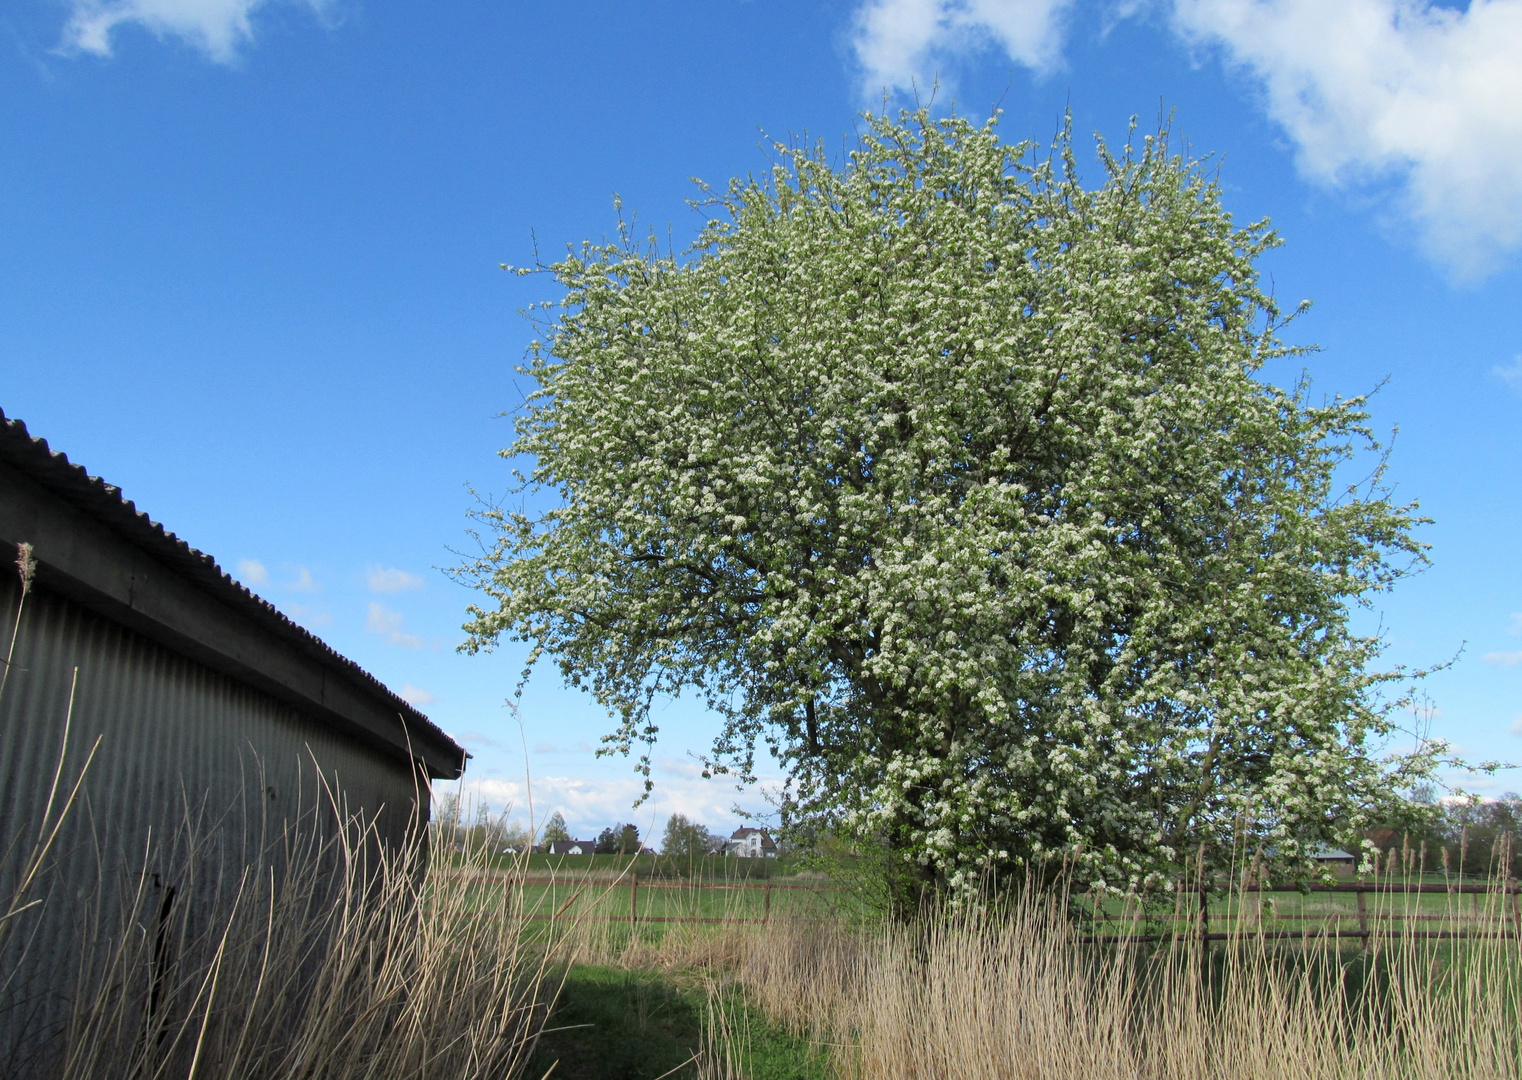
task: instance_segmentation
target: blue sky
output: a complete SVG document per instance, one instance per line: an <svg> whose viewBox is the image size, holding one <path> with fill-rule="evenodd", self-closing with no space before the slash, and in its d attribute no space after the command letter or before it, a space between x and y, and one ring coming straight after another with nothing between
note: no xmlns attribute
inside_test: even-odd
<svg viewBox="0 0 1522 1080"><path fill-rule="evenodd" d="M1271 217L1287 242L1263 263L1282 299L1316 301L1293 335L1324 350L1306 362L1320 392L1354 394L1386 383L1372 404L1378 428L1400 428L1390 475L1431 517L1432 568L1379 603L1392 661L1420 666L1463 654L1429 682L1434 730L1474 757L1522 757L1522 0L1437 6L1414 0L1126 0L897 0L398 4L374 0L15 0L0 15L0 406L428 711L474 753L469 786L495 805L526 809L528 771L538 817L558 807L583 834L620 819L648 826L676 808L718 827L732 825L731 804L764 810L759 794L697 779L692 757L713 734L705 716L679 702L663 710L654 800L636 812L630 763L590 755L608 720L543 668L524 695L521 727L507 708L522 654L456 655L467 592L440 573L466 547L470 491L504 488L505 411L522 400L513 368L531 335L517 309L553 295L548 282L497 270L612 229L614 193L645 222L680 241L694 233L690 177L716 182L766 166L766 138L806 132L839 144L867 105L920 93L979 117L999 103L1007 139L1049 138L1070 106L1077 130L1121 138L1133 113L1150 126L1164 107L1195 150L1219 155L1229 208L1242 220ZM1482 790L1522 788L1515 771Z"/></svg>

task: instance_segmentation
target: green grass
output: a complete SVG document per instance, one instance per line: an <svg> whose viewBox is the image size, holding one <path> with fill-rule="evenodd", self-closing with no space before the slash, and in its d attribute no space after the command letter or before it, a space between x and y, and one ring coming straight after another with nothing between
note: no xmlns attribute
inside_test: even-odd
<svg viewBox="0 0 1522 1080"><path fill-rule="evenodd" d="M823 917L829 913L828 894L822 890L773 888L768 896L762 888L727 888L707 882L677 887L657 887L643 882L636 888L629 883L579 882L572 880L562 884L530 884L514 887L530 914L551 914L561 910L567 916L592 916L601 919L623 919L635 914L640 918L685 918L743 920L759 920L768 916L794 915Z"/></svg>
<svg viewBox="0 0 1522 1080"><path fill-rule="evenodd" d="M553 1067L553 1080L655 1080L659 1077L692 1078L700 1074L694 1055L705 1050L704 1025L708 1012L705 989L695 980L652 971L580 965L572 969L526 1075L537 1080ZM825 1066L803 1043L769 1025L734 993L725 1000L730 1013L730 1029L740 1033L744 1073L753 1080L826 1080Z"/></svg>
<svg viewBox="0 0 1522 1080"><path fill-rule="evenodd" d="M551 873L574 875L594 874L604 876L615 876L633 872L646 879L757 880L793 876L806 867L797 857L785 856L773 859L713 856L694 860L676 859L658 855L621 856L617 855L559 855L533 854L525 857L506 855L471 857L472 866L487 862L504 871L522 871L534 876ZM447 852L440 856L455 864L463 859L459 853Z"/></svg>
<svg viewBox="0 0 1522 1080"><path fill-rule="evenodd" d="M581 862L609 860L601 866L512 867L506 869L474 870L467 891L481 907L521 906L521 910L539 920L554 916L572 920L587 919L597 922L628 921L632 915L641 920L701 920L758 921L786 916L808 919L833 917L840 890L829 882L817 879L683 879L638 877L634 873L616 875L612 856L581 857ZM641 924L641 929L669 924L654 921Z"/></svg>

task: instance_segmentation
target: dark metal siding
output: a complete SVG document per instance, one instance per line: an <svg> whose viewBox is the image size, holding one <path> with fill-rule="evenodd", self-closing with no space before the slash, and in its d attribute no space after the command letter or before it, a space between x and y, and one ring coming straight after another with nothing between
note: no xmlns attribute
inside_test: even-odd
<svg viewBox="0 0 1522 1080"><path fill-rule="evenodd" d="M22 862L43 829L47 796L60 760L66 716L70 717L67 749L56 802L61 804L98 736L100 747L54 849L45 914L27 913L25 933L0 937L0 973L21 978L10 987L31 1001L67 999L80 948L80 905L88 900L102 911L114 910L145 869L152 871L189 813L203 834L213 827L236 861L239 843L252 855L262 841L325 797L318 772L351 811L375 817L382 837L396 843L427 811L427 794L418 800L417 779L406 765L301 714L296 709L177 654L65 598L38 588L26 597L11 672L0 699L0 908L9 900ZM21 589L9 567L0 570L0 660L4 659ZM7 1017L0 1014L0 1045L5 1041Z"/></svg>
<svg viewBox="0 0 1522 1080"><path fill-rule="evenodd" d="M457 778L464 769L466 753L416 709L356 665L225 574L210 556L198 551L141 512L116 487L92 476L0 412L0 553L8 561L23 541L34 546L41 579L65 594L177 652L307 711L312 719L329 721L350 736L382 746L398 757L421 759L435 778Z"/></svg>

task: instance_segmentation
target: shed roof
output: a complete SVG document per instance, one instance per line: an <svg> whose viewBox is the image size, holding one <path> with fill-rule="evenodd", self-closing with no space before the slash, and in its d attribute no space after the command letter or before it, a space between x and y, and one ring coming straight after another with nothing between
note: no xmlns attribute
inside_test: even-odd
<svg viewBox="0 0 1522 1080"><path fill-rule="evenodd" d="M548 854L556 855L581 853L583 854L594 853L596 845L594 841L571 840L550 841L546 846Z"/></svg>
<svg viewBox="0 0 1522 1080"><path fill-rule="evenodd" d="M61 518L24 486L0 486L0 542L35 542L40 582L55 585L212 666L298 704L360 739L420 761L434 778L455 778L463 772L466 752L425 716L371 675L225 573L211 556L200 552L137 509L118 488L91 474L0 411L0 462L77 513ZM81 519L108 533L193 589L176 588L159 573L143 573L140 567L114 566L95 536L82 536Z"/></svg>
<svg viewBox="0 0 1522 1080"><path fill-rule="evenodd" d="M1314 860L1323 861L1355 861L1357 856L1340 848L1325 846L1320 846L1307 851L1308 857Z"/></svg>

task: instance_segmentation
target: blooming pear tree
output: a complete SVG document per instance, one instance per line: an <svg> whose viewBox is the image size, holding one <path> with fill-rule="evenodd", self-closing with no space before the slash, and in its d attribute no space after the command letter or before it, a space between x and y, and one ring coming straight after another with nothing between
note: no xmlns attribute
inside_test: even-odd
<svg viewBox="0 0 1522 1080"><path fill-rule="evenodd" d="M1353 631L1351 612L1423 559L1413 507L1395 504L1378 479L1349 488L1341 467L1374 447L1361 399L1311 403L1303 382L1287 391L1260 377L1263 365L1293 353L1276 337L1284 319L1254 263L1278 241L1265 222L1236 227L1206 169L1169 152L1166 132L1099 155L1102 182L1085 187L1066 134L1047 151L1001 143L994 126L918 113L871 119L843 164L810 147L779 146L771 175L707 193L716 214L684 257L638 242L627 226L611 244L585 244L548 268L566 292L522 370L537 382L504 455L527 462L519 508L487 508L487 550L467 572L487 595L467 625L471 650L520 639L608 707L619 723L607 750L655 740L653 699L696 692L720 719L710 767L752 777L763 749L785 766L787 824L828 826L889 853L899 896L967 886L986 870L1065 864L1096 888L1146 888L1193 862L1247 850L1294 861L1313 843L1348 836L1396 790L1433 768L1435 747L1388 757L1400 672L1374 670L1381 641Z"/></svg>

